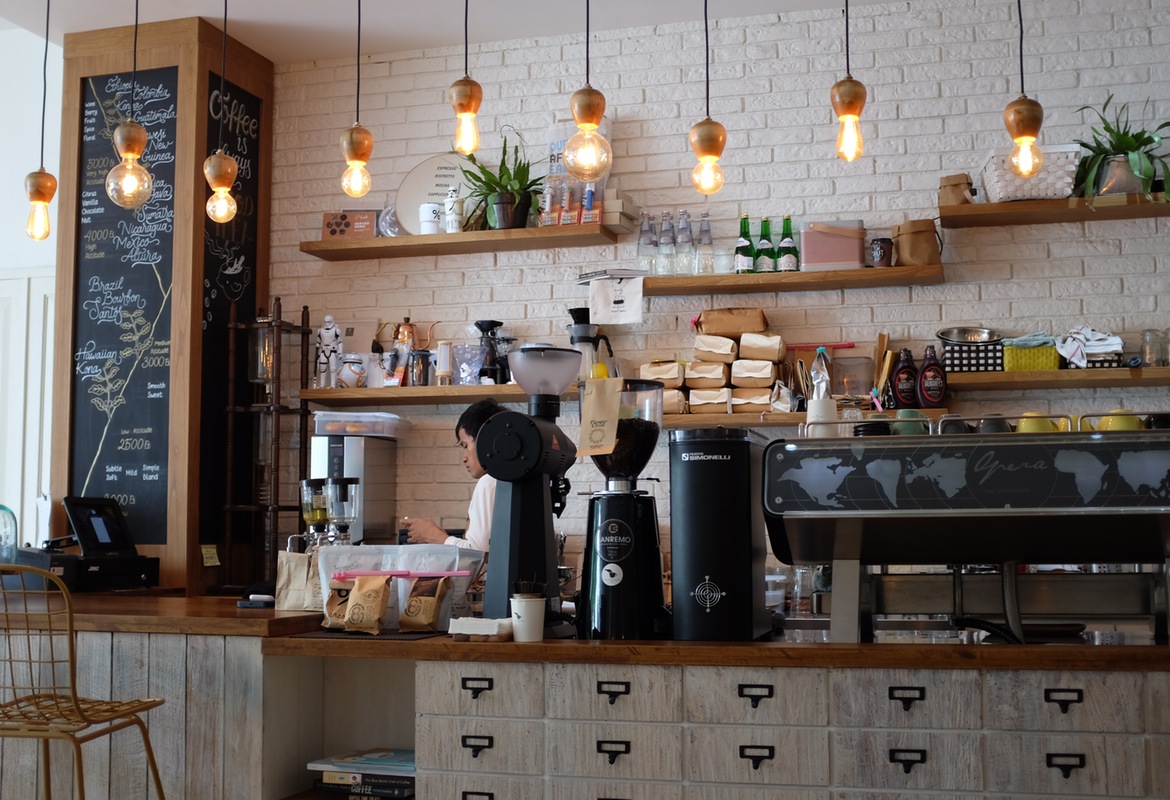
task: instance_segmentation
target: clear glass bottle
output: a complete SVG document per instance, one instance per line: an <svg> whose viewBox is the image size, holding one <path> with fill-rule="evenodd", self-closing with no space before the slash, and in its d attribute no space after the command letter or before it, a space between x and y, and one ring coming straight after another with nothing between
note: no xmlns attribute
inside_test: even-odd
<svg viewBox="0 0 1170 800"><path fill-rule="evenodd" d="M776 249L772 241L772 236L770 228L770 219L766 216L761 219L759 240L756 247L755 260L755 271L761 273L777 271L777 256Z"/></svg>
<svg viewBox="0 0 1170 800"><path fill-rule="evenodd" d="M782 227L781 240L777 252L777 271L798 271L800 262L799 248L797 247L793 232L791 219L790 215L784 215Z"/></svg>
<svg viewBox="0 0 1170 800"><path fill-rule="evenodd" d="M638 269L646 270L649 275L657 274L656 270L657 250L657 236L649 212L643 210L641 225L637 247Z"/></svg>
<svg viewBox="0 0 1170 800"><path fill-rule="evenodd" d="M657 265L656 275L667 276L672 276L676 274L676 257L674 225L671 212L663 210L658 232Z"/></svg>
<svg viewBox="0 0 1170 800"><path fill-rule="evenodd" d="M703 210L701 214L698 238L696 246L695 270L697 275L709 275L715 273L715 254L709 216L709 212Z"/></svg>
<svg viewBox="0 0 1170 800"><path fill-rule="evenodd" d="M754 263L755 249L751 239L749 218L747 214L741 214L739 235L734 252L734 273L739 274L746 274L755 272Z"/></svg>
<svg viewBox="0 0 1170 800"><path fill-rule="evenodd" d="M696 274L695 248L689 212L685 209L679 209L676 237L676 275L689 276Z"/></svg>

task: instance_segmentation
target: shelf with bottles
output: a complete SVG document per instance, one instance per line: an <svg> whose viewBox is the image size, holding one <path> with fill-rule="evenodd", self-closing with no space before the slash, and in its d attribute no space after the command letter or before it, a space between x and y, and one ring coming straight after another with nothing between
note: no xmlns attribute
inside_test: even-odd
<svg viewBox="0 0 1170 800"><path fill-rule="evenodd" d="M947 386L949 391L963 391L1040 389L1129 388L1170 386L1170 367L1104 368L999 372L949 372L947 378Z"/></svg>
<svg viewBox="0 0 1170 800"><path fill-rule="evenodd" d="M940 224L944 228L977 227L1135 219L1170 216L1170 205L1164 193L1156 193L1149 201L1142 195L1108 195L1091 198L1076 197L1053 200L1028 200L994 203L974 203L939 207Z"/></svg>
<svg viewBox="0 0 1170 800"><path fill-rule="evenodd" d="M500 402L526 403L528 395L516 384L498 385L482 385L421 386L338 389L323 388L306 389L301 392L301 399L323 408L352 408L368 406L468 404L484 399L493 398ZM576 387L571 387L561 398L575 401L577 395Z"/></svg>
<svg viewBox="0 0 1170 800"><path fill-rule="evenodd" d="M643 295L650 296L819 291L827 290L892 286L940 285L944 279L942 264L835 270L703 275L693 276L664 276L644 278Z"/></svg>
<svg viewBox="0 0 1170 800"><path fill-rule="evenodd" d="M720 427L733 428L788 427L797 427L806 421L806 414L801 412L770 413L690 414L664 414L663 427L667 429L696 429ZM923 416L934 419L951 412L945 408L936 409L920 409ZM880 412L869 410L863 412L863 417L870 417ZM890 410L885 414L892 416L897 412Z"/></svg>

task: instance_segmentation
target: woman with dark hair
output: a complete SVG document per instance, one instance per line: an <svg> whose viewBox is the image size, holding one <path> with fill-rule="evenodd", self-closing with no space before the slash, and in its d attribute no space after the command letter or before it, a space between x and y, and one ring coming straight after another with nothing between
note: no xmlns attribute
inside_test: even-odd
<svg viewBox="0 0 1170 800"><path fill-rule="evenodd" d="M425 518L403 518L402 525L408 531L408 543L430 543L447 544L477 549L485 552L489 551L492 520L496 489L496 479L487 474L479 462L476 450L475 439L484 423L492 416L504 410L494 399L487 398L472 404L459 417L456 427L457 442L463 449L462 461L469 474L477 480L468 509L468 524L464 538L451 536L433 521Z"/></svg>

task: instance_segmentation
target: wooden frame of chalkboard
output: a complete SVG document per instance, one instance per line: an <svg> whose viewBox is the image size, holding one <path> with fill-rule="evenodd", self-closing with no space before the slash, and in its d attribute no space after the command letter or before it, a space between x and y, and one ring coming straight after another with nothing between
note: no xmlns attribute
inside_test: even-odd
<svg viewBox="0 0 1170 800"><path fill-rule="evenodd" d="M59 201L57 299L54 375L52 497L59 499L69 494L117 497L125 507L132 536L141 554L160 557L160 586L200 594L219 582L217 529L222 527L223 511L207 512L202 496L222 495L222 487L211 487L201 442L218 437L224 409L208 409L203 384L225 381L216 338L204 336L206 291L223 270L222 257L212 252L208 240L246 239L254 306L268 306L273 67L270 62L232 39L228 42L227 79L249 102L238 111L257 119L255 140L249 139L250 196L233 234L207 218L203 207L210 192L202 174L202 162L220 144L209 103L218 90L223 32L203 19L193 18L140 25L138 32L136 118L153 137L144 160L156 176L155 194L142 215L116 207L104 195L104 175L116 158L105 137L128 107L134 28L123 27L66 36ZM65 530L64 514L54 514L54 535ZM223 464L222 447L213 457L217 467Z"/></svg>

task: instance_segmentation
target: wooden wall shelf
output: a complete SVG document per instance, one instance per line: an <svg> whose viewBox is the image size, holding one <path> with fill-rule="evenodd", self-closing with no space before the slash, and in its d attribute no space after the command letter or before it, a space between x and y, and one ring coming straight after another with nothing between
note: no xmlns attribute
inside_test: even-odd
<svg viewBox="0 0 1170 800"><path fill-rule="evenodd" d="M1078 197L1059 200L1030 200L995 203L977 203L939 207L940 224L944 228L977 227L1133 219L1170 216L1170 202L1164 202L1165 194L1154 194L1155 202L1148 201L1141 195L1121 195L1099 196L1090 200Z"/></svg>
<svg viewBox="0 0 1170 800"><path fill-rule="evenodd" d="M1046 389L1115 388L1157 387L1170 386L1170 368L1164 367L1150 368L1123 368L1102 368L1014 372L948 373L947 380L948 389L954 391Z"/></svg>
<svg viewBox="0 0 1170 800"><path fill-rule="evenodd" d="M944 278L941 264L932 265L840 270L715 275L676 277L650 277L643 280L643 295L650 296L810 291L889 286L930 285L943 283Z"/></svg>
<svg viewBox="0 0 1170 800"><path fill-rule="evenodd" d="M302 241L300 245L301 252L329 261L340 261L428 256L435 256L557 248L613 245L617 240L617 232L597 223L584 225L476 231L345 240Z"/></svg>
<svg viewBox="0 0 1170 800"><path fill-rule="evenodd" d="M796 427L805 422L805 412L795 413L770 413L696 414L665 415L663 425L666 429L697 429L718 427L733 428L784 427ZM922 409L923 416L933 419L951 412L945 408L940 409ZM878 412L866 411L862 414L867 418ZM888 411L889 416L893 416L894 411Z"/></svg>
<svg viewBox="0 0 1170 800"><path fill-rule="evenodd" d="M528 396L517 384L499 385L485 385L422 386L343 389L307 389L301 392L302 399L324 408L351 408L371 406L401 406L447 404L470 404L482 399L493 398L500 402L525 402ZM575 386L563 395L562 399L576 399L577 391Z"/></svg>

